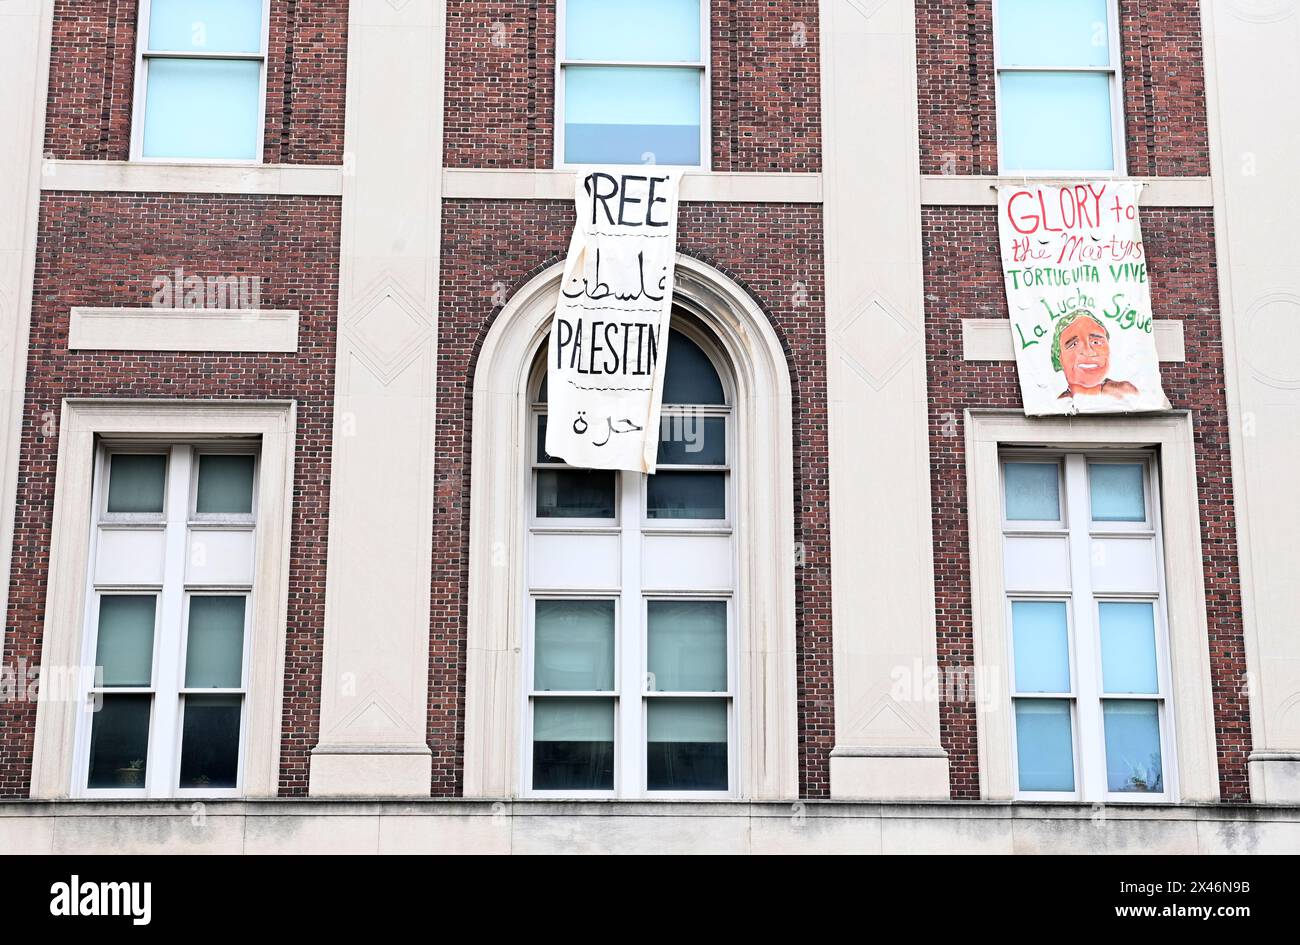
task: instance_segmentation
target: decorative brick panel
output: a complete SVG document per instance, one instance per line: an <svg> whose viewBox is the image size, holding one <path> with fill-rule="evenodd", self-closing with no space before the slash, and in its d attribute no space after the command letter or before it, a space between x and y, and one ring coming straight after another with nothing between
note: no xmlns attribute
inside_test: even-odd
<svg viewBox="0 0 1300 945"><path fill-rule="evenodd" d="M298 404L292 514L280 793L288 796L306 794L309 751L317 740L319 708L337 308L340 205L338 198L100 195L45 194L41 209L26 399L23 415L10 599L3 660L9 666L21 658L31 667L40 663L58 443L57 421L62 398L295 399ZM300 310L299 350L292 354L175 353L67 351L68 326L71 306L146 306L151 301L155 276L172 274L176 267L198 276L259 276L261 307ZM35 702L0 702L0 796L25 796L29 789L36 710Z"/></svg>
<svg viewBox="0 0 1300 945"><path fill-rule="evenodd" d="M742 285L766 312L785 347L794 390L795 540L801 544L803 564L796 572L797 657L801 794L819 798L829 794L829 755L834 735L832 671L824 313L820 209L804 206L682 204L677 248L714 266ZM447 201L443 212L442 305L439 316L434 557L432 580L429 738L434 760L432 793L450 796L461 792L463 763L464 673L471 443L470 417L474 367L479 348L499 308L495 304L548 266L563 259L572 229L572 206L566 202Z"/></svg>
<svg viewBox="0 0 1300 945"><path fill-rule="evenodd" d="M1143 209L1142 226L1148 253L1155 318L1178 319L1184 324L1186 361L1161 364L1162 384L1174 408L1192 410L1221 798L1232 803L1249 801L1246 759L1251 747L1245 684L1246 672L1214 246L1213 214L1208 209ZM995 207L926 209L924 213L927 346L938 649L940 666L957 671L973 668L968 513L965 473L963 410L976 407L1022 407L1015 362L962 361L961 318L1009 317L1001 276ZM979 778L974 702L944 702L941 706L942 739L950 755L952 798L978 798Z"/></svg>

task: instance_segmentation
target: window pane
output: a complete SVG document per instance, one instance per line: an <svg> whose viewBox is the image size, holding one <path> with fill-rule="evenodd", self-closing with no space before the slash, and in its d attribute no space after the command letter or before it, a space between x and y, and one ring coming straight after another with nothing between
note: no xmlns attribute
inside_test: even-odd
<svg viewBox="0 0 1300 945"><path fill-rule="evenodd" d="M197 513L220 514L250 514L252 510L254 474L254 457L250 454L201 454L199 460L196 508Z"/></svg>
<svg viewBox="0 0 1300 945"><path fill-rule="evenodd" d="M152 0L150 8L149 49L156 51L243 52L258 52L261 48L262 16L262 0Z"/></svg>
<svg viewBox="0 0 1300 945"><path fill-rule="evenodd" d="M189 623L186 656L185 686L191 688L241 688L243 675L243 648L246 598L242 596L192 596L190 600Z"/></svg>
<svg viewBox="0 0 1300 945"><path fill-rule="evenodd" d="M725 791L728 787L727 758L727 699L660 699L648 699L647 785L649 790L700 791Z"/></svg>
<svg viewBox="0 0 1300 945"><path fill-rule="evenodd" d="M661 413L660 434L657 461L658 465L726 465L726 420L721 417L706 417L693 414L677 415Z"/></svg>
<svg viewBox="0 0 1300 945"><path fill-rule="evenodd" d="M1000 79L1000 148L1002 168L1005 172L1032 171L1052 171L1071 172L1114 170L1111 113L1110 76L1104 73L1037 72L1033 73L1003 73Z"/></svg>
<svg viewBox="0 0 1300 945"><path fill-rule="evenodd" d="M242 697L237 695L207 696L185 696L179 787L184 788L232 788L237 786Z"/></svg>
<svg viewBox="0 0 1300 945"><path fill-rule="evenodd" d="M1091 516L1094 521L1111 521L1140 522L1145 521L1144 483L1143 464L1098 463L1089 465Z"/></svg>
<svg viewBox="0 0 1300 945"><path fill-rule="evenodd" d="M262 114L260 95L260 63L256 61L154 59L149 62L142 155L152 158L176 158L254 160L258 158L257 143Z"/></svg>
<svg viewBox="0 0 1300 945"><path fill-rule="evenodd" d="M1103 688L1107 693L1154 693L1158 692L1154 614L1154 605L1149 602L1099 602L1099 617L1102 654Z"/></svg>
<svg viewBox="0 0 1300 945"><path fill-rule="evenodd" d="M673 330L670 334L666 357L663 404L722 405L726 403L723 386L713 363L696 343L680 332Z"/></svg>
<svg viewBox="0 0 1300 945"><path fill-rule="evenodd" d="M701 70L693 68L580 67L565 67L565 162L572 164L629 164L700 165L700 96Z"/></svg>
<svg viewBox="0 0 1300 945"><path fill-rule="evenodd" d="M680 601L652 600L647 602L649 691L720 692L728 689L727 654L727 604L723 601Z"/></svg>
<svg viewBox="0 0 1300 945"><path fill-rule="evenodd" d="M1020 692L1041 692L1062 693L1071 691L1066 603L1058 601L1013 601L1012 612L1016 690Z"/></svg>
<svg viewBox="0 0 1300 945"><path fill-rule="evenodd" d="M611 600L540 600L535 601L535 648L534 689L539 690L572 691L612 691L614 687L615 602Z"/></svg>
<svg viewBox="0 0 1300 945"><path fill-rule="evenodd" d="M614 783L614 702L609 699L581 699L539 698L534 703L533 786L535 790L612 790Z"/></svg>
<svg viewBox="0 0 1300 945"><path fill-rule="evenodd" d="M702 519L719 520L725 518L725 472L661 472L648 476L647 491L647 516L651 519Z"/></svg>
<svg viewBox="0 0 1300 945"><path fill-rule="evenodd" d="M100 598L96 655L96 665L103 667L103 686L150 686L152 677L156 598L152 595L105 595Z"/></svg>
<svg viewBox="0 0 1300 945"><path fill-rule="evenodd" d="M537 471L537 517L542 518L614 518L616 474L611 470L545 469Z"/></svg>
<svg viewBox="0 0 1300 945"><path fill-rule="evenodd" d="M1034 520L1056 521L1060 519L1059 494L1059 466L1054 463L1033 463L1009 462L1004 465L1004 483L1007 521Z"/></svg>
<svg viewBox="0 0 1300 945"><path fill-rule="evenodd" d="M1110 64L1107 0L998 0L998 63L1003 66L1104 66Z"/></svg>
<svg viewBox="0 0 1300 945"><path fill-rule="evenodd" d="M134 454L118 453L111 455L109 463L109 484L107 504L107 511L111 513L163 513L167 458L164 454Z"/></svg>
<svg viewBox="0 0 1300 945"><path fill-rule="evenodd" d="M1015 702L1019 786L1021 791L1074 791L1073 747L1069 700L1022 699Z"/></svg>
<svg viewBox="0 0 1300 945"><path fill-rule="evenodd" d="M1103 702L1108 790L1118 792L1141 792L1160 793L1164 791L1161 757L1158 707L1155 702L1143 700Z"/></svg>
<svg viewBox="0 0 1300 945"><path fill-rule="evenodd" d="M537 416L537 432L536 451L538 463L563 463L563 460L551 456L547 453L545 448L548 416L544 414Z"/></svg>
<svg viewBox="0 0 1300 945"><path fill-rule="evenodd" d="M565 40L565 56L570 59L649 61L700 61L700 0L566 0L567 16Z"/></svg>
<svg viewBox="0 0 1300 945"><path fill-rule="evenodd" d="M119 695L105 694L102 699L102 705L93 717L87 785L92 788L143 789L145 784L151 706L152 696L143 694Z"/></svg>

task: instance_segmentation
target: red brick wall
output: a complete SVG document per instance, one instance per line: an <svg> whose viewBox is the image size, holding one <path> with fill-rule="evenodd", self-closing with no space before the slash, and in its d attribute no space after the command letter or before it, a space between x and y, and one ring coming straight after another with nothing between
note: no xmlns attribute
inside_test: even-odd
<svg viewBox="0 0 1300 945"><path fill-rule="evenodd" d="M26 400L23 416L10 600L3 662L12 666L22 657L32 667L40 661L58 441L45 427L67 397L247 399L294 398L298 404L290 567L280 792L287 795L306 794L309 749L315 745L318 726L335 349L340 203L337 198L289 198L262 196L134 195L45 194L41 210ZM299 350L292 354L170 353L67 351L69 312L73 305L148 306L153 297L153 277L170 274L178 266L197 276L259 276L261 307L297 309L300 313ZM0 796L26 796L29 784L36 704L19 701L0 703Z"/></svg>
<svg viewBox="0 0 1300 945"><path fill-rule="evenodd" d="M812 0L712 0L711 71L713 169L723 171L820 171L820 119L817 3ZM455 167L545 168L554 166L556 21L554 0L478 0L449 4L447 24L447 61L445 123L445 163Z"/></svg>
<svg viewBox="0 0 1300 945"><path fill-rule="evenodd" d="M138 0L57 0L54 19L45 143L46 157L61 159L127 160L129 156L134 92ZM342 161L347 35L347 0L271 0L263 161L270 163L330 164Z"/></svg>
<svg viewBox="0 0 1300 945"><path fill-rule="evenodd" d="M820 798L829 794L828 758L833 742L833 710L825 372L825 340L820 208L807 206L682 204L677 248L718 268L745 287L765 310L785 346L794 388L795 539L802 544L804 564L796 574L797 647L801 794ZM497 312L493 297L498 284L506 287L506 298L540 270L564 258L572 226L572 206L566 202L448 201L443 212L441 309L439 314L435 517L430 682L429 737L434 757L433 794L452 795L461 791L470 460L473 431L469 427L473 371L479 347Z"/></svg>
<svg viewBox="0 0 1300 945"><path fill-rule="evenodd" d="M1195 0L1119 0L1128 173L1141 176L1194 176L1210 174L1199 1ZM917 0L917 39L921 161L923 174L996 174L998 170L994 78L993 0Z"/></svg>
<svg viewBox="0 0 1300 945"><path fill-rule="evenodd" d="M1163 385L1174 408L1192 410L1221 793L1223 801L1249 801L1246 761L1250 748L1249 720L1244 688L1245 663L1213 233L1213 215L1209 209L1143 209L1142 226L1152 280L1154 316L1184 322L1186 362L1162 364ZM1021 407L1015 362L962 361L962 317L1008 317L997 241L996 210L992 207L934 207L924 210L927 347L938 647L940 664L954 671L973 668L968 513L965 477L963 410L974 407ZM980 795L974 703L945 701L940 708L943 743L950 755L952 797L975 798Z"/></svg>

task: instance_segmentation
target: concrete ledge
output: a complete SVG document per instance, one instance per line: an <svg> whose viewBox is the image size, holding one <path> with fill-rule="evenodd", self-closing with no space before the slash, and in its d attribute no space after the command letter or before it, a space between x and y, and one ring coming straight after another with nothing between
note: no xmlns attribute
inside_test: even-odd
<svg viewBox="0 0 1300 945"><path fill-rule="evenodd" d="M343 165L292 165L224 164L74 160L46 160L42 166L41 190L47 191L242 194L257 194L315 196L339 196L342 192Z"/></svg>
<svg viewBox="0 0 1300 945"><path fill-rule="evenodd" d="M1300 753L1290 752L1269 752L1255 751L1248 757L1248 768L1252 797L1264 803L1277 804L1300 805Z"/></svg>
<svg viewBox="0 0 1300 945"><path fill-rule="evenodd" d="M294 310L228 309L100 308L72 307L68 343L69 350L267 352L293 352L297 350L299 313Z"/></svg>
<svg viewBox="0 0 1300 945"><path fill-rule="evenodd" d="M424 799L415 801L282 799L258 801L13 801L0 803L0 850L13 853L666 853L725 852L748 853L1300 853L1300 806L1007 804L990 802L872 803L803 800L789 803L705 802L636 802L478 801L459 799Z"/></svg>
<svg viewBox="0 0 1300 945"><path fill-rule="evenodd" d="M921 200L923 206L997 206L996 185L1035 183L1056 185L1077 184L1080 178L1059 179L1034 177L955 175L931 175L922 177ZM1209 177L1177 177L1153 178L1131 177L1114 179L1118 181L1134 181L1146 184L1138 203L1145 207L1213 207L1213 190Z"/></svg>
<svg viewBox="0 0 1300 945"><path fill-rule="evenodd" d="M346 745L319 745L310 753L309 792L313 797L342 797L427 798L431 782L431 752L427 745Z"/></svg>
<svg viewBox="0 0 1300 945"><path fill-rule="evenodd" d="M831 797L837 800L905 801L943 801L950 797L948 758L943 748L923 747L869 747L835 747L830 756ZM905 786L905 792L900 792L900 786Z"/></svg>
<svg viewBox="0 0 1300 945"><path fill-rule="evenodd" d="M682 177L680 200L690 202L820 203L822 199L822 177L817 173L689 172ZM517 170L448 168L444 170L444 199L573 200L574 170Z"/></svg>

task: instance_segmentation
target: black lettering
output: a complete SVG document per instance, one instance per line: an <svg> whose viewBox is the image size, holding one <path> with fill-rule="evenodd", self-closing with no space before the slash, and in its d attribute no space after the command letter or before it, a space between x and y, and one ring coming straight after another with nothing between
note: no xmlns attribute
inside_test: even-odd
<svg viewBox="0 0 1300 945"><path fill-rule="evenodd" d="M646 181L647 177L635 175L623 175L621 181L618 224L625 226L638 227L644 225L640 222L627 221L624 215L627 204L642 204L642 199L630 197L628 191L628 181Z"/></svg>
<svg viewBox="0 0 1300 945"><path fill-rule="evenodd" d="M665 227L669 225L668 220L660 221L653 220L654 207L656 203L667 203L667 198L655 196L655 188L657 182L666 182L670 179L667 177L651 177L649 180L648 203L646 217L646 225L652 227Z"/></svg>
<svg viewBox="0 0 1300 945"><path fill-rule="evenodd" d="M609 223L614 224L614 218L608 206L608 201L616 195L619 191L618 181L611 175L601 172L594 172L587 177L584 186L588 194L592 199L592 225L596 225L596 206L598 202L603 207ZM597 183L601 179L608 181L612 188L608 193L601 193Z"/></svg>
<svg viewBox="0 0 1300 945"><path fill-rule="evenodd" d="M606 323L604 331L605 341L606 348L613 359L613 365L611 368L608 356L603 365L604 373L609 374L616 374L620 372L620 365L618 357L617 344L617 339L611 340L610 333L618 330L618 323Z"/></svg>

